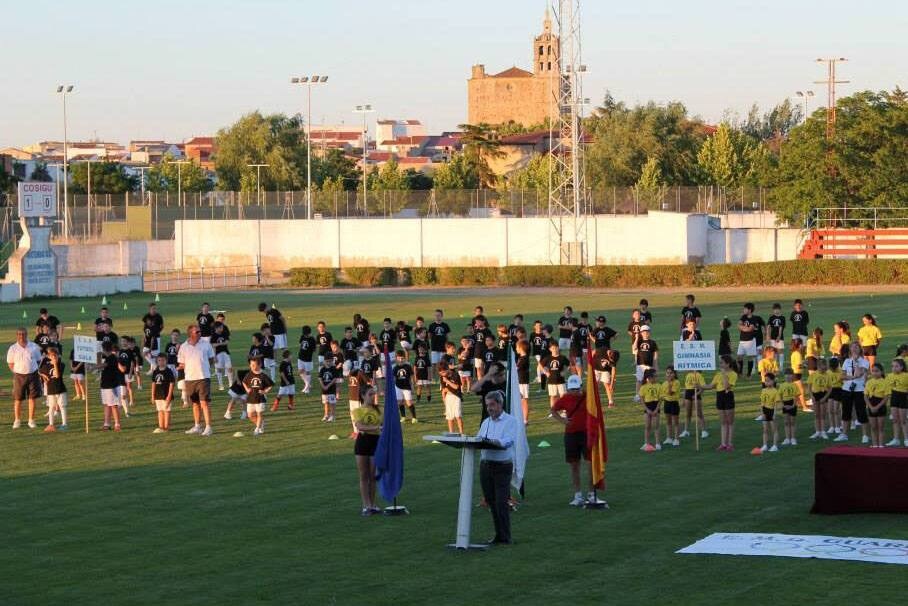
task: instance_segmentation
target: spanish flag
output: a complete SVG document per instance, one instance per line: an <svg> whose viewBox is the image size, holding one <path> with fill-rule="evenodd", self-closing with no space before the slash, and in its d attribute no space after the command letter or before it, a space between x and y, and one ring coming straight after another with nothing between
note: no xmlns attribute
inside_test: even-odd
<svg viewBox="0 0 908 606"><path fill-rule="evenodd" d="M586 386L586 407L587 415L586 438L586 446L591 464L592 486L597 489L605 489L605 470L608 457L608 450L604 422L604 416L598 390L598 384L594 377L592 350L590 349L588 355L588 368Z"/></svg>

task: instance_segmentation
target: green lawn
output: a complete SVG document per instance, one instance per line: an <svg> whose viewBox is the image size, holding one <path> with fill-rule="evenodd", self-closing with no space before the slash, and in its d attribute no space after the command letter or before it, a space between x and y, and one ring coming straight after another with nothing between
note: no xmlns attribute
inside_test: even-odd
<svg viewBox="0 0 908 606"><path fill-rule="evenodd" d="M420 436L445 429L439 403L420 405L421 425L405 426L406 470L401 500L413 514L402 518L361 518L348 423L325 426L315 396L304 399L296 412L270 415L264 437L235 439L230 436L243 422L222 420L224 394L215 396L215 437L206 439L181 434L151 435L155 416L144 399L119 435L99 432L100 406L92 406L92 433L82 434L81 403L71 403L70 433L45 436L40 430L9 431L10 406L0 408L0 484L2 604L98 603L233 604L257 602L324 604L608 603L761 604L803 602L882 604L905 599L906 570L898 566L776 558L677 555L673 552L714 531L811 533L908 539L905 517L879 515L824 517L808 515L813 495L812 455L822 447L808 441L810 416L799 415L801 445L773 456L753 457L747 451L759 443L755 381L739 390L737 452L715 453L717 428L711 397L707 409L713 435L698 454L689 441L676 450L641 454L642 415L630 400L632 385L627 339L620 340L624 375L619 377L618 408L607 417L610 458L607 471L610 511L594 512L568 508L571 493L557 425L544 420L547 401L534 392L526 500L512 520L516 545L483 553L455 553L444 548L454 535L459 463L455 451L423 442ZM160 306L168 328L187 325L203 298L228 312L237 363L260 316L254 309L259 300L274 301L290 319L292 344L302 324L324 319L335 334L359 310L376 325L386 315L409 320L443 306L456 335L479 302L495 322L521 310L528 318L555 321L563 304L609 316L611 325L622 333L639 292L511 290L225 293L162 296ZM811 318L827 330L841 317L856 322L867 310L878 314L886 339L883 348L887 357L908 332L903 292L889 291L869 299L864 293L805 292L698 291L705 338L715 338L721 316L737 317L742 302L752 299L765 317L775 296L787 307L794 296L809 296ZM81 321L87 333L100 301L71 299L0 306L0 338L10 344L17 324L33 325L39 306L46 305L70 327ZM663 292L649 296L655 318L654 337L668 355L684 292ZM137 334L149 295L112 296L110 303L118 334ZM475 540L492 535L488 512L476 509L473 527ZM468 432L478 427L478 403L474 397L466 402ZM180 431L191 424L189 411L176 408L173 425ZM9 372L4 372L0 388L9 389ZM536 448L542 438L554 447Z"/></svg>

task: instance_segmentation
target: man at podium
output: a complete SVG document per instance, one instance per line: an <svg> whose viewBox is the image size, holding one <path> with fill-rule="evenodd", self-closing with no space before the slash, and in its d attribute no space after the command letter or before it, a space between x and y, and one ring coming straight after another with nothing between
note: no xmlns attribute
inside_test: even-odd
<svg viewBox="0 0 908 606"><path fill-rule="evenodd" d="M480 481L484 496L492 516L496 534L489 544L511 544L509 509L510 483L513 471L513 447L517 434L517 419L503 411L505 398L503 391L492 391L485 396L485 403L489 416L482 422L477 437L499 446L501 449L481 449Z"/></svg>

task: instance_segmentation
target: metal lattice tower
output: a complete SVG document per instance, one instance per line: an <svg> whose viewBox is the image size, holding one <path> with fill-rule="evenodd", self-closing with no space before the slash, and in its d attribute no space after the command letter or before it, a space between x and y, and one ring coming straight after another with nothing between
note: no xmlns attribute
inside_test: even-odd
<svg viewBox="0 0 908 606"><path fill-rule="evenodd" d="M558 31L559 42L558 69L553 78L550 111L550 160L548 213L551 225L550 261L556 264L584 264L586 260L586 214L587 190L584 176L582 118L582 76L587 67L581 63L580 0L557 0L553 5Z"/></svg>

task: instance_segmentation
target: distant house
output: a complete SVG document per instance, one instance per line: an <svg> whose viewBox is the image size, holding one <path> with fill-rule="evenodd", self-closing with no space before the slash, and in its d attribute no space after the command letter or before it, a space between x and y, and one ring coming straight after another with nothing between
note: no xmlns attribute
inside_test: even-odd
<svg viewBox="0 0 908 606"><path fill-rule="evenodd" d="M186 140L183 144L183 153L184 157L197 163L204 169L210 171L214 171L214 154L216 149L214 137L204 136L197 136Z"/></svg>
<svg viewBox="0 0 908 606"><path fill-rule="evenodd" d="M150 165L159 164L163 161L164 156L168 155L176 159L182 159L183 153L178 144L166 142L162 140L136 140L129 143L128 147L129 161L133 163Z"/></svg>
<svg viewBox="0 0 908 606"><path fill-rule="evenodd" d="M385 119L381 119L376 122L376 134L375 139L377 143L377 149L380 151L392 151L389 147L383 146L383 142L387 142L390 146L392 142L402 138L427 136L425 127L419 120L411 119L405 120Z"/></svg>
<svg viewBox="0 0 908 606"><path fill-rule="evenodd" d="M345 152L349 152L362 149L363 143L363 131L361 126L337 125L322 125L318 126L312 125L310 132L314 155L323 155L327 149L340 149Z"/></svg>

